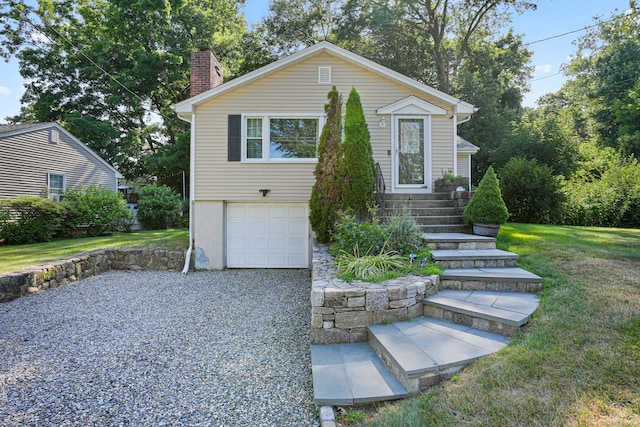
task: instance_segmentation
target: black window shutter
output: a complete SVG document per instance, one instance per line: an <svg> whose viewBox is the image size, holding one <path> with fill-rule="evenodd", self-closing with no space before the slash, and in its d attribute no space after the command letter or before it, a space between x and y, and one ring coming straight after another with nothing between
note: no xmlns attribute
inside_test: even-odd
<svg viewBox="0 0 640 427"><path fill-rule="evenodd" d="M241 115L228 115L228 161L240 161L241 159Z"/></svg>

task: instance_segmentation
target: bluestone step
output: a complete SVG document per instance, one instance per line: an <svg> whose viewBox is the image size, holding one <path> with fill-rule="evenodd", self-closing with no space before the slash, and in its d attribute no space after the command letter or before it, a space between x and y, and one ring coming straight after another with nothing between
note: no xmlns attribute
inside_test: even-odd
<svg viewBox="0 0 640 427"><path fill-rule="evenodd" d="M314 393L314 400L316 405L351 405L404 398L408 396L408 392L390 371L367 343L355 343L353 344L342 344L312 345L311 350Z"/></svg>
<svg viewBox="0 0 640 427"><path fill-rule="evenodd" d="M496 239L492 237L480 236L463 233L450 233L443 232L439 233L423 233L423 239L431 250L444 249L458 249L462 250L473 249L495 249L495 243Z"/></svg>
<svg viewBox="0 0 640 427"><path fill-rule="evenodd" d="M440 320L426 317L421 317L408 322L400 322L384 325L369 325L369 342L377 353L411 394L415 394L420 390L448 379L469 363L481 357L498 351L508 343L507 337L482 331Z"/></svg>
<svg viewBox="0 0 640 427"><path fill-rule="evenodd" d="M497 249L474 249L468 250L452 249L432 250L432 259L439 265L444 268L466 268L513 267L517 266L518 254Z"/></svg>
<svg viewBox="0 0 640 427"><path fill-rule="evenodd" d="M442 288L447 289L470 290L485 290L511 292L524 292L535 293L542 290L542 279L537 275L517 267L513 268L464 268L446 269L440 276L440 284Z"/></svg>
<svg viewBox="0 0 640 427"><path fill-rule="evenodd" d="M489 332L511 337L518 331L519 327L526 323L538 306L538 299L534 294L525 293L484 291L444 290L424 300L424 313L429 316Z"/></svg>

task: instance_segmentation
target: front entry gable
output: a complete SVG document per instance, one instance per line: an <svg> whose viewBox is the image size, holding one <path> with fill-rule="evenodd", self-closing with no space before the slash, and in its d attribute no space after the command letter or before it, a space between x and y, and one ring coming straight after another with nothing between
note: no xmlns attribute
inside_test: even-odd
<svg viewBox="0 0 640 427"><path fill-rule="evenodd" d="M412 95L405 98L383 107L379 108L377 111L378 114L405 115L443 115L447 114L447 110L426 101L415 96Z"/></svg>

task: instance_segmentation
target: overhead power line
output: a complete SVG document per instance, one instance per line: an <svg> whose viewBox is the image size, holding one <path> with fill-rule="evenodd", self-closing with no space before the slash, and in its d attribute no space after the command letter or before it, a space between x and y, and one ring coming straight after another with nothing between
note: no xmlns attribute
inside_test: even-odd
<svg viewBox="0 0 640 427"><path fill-rule="evenodd" d="M593 28L597 27L602 24L611 22L620 19L623 15L619 15L609 20L599 22L599 23L588 26L583 27L579 29L574 30L551 36L541 39L522 44L525 46L528 46L534 44L543 42L562 37L568 35L587 30Z"/></svg>

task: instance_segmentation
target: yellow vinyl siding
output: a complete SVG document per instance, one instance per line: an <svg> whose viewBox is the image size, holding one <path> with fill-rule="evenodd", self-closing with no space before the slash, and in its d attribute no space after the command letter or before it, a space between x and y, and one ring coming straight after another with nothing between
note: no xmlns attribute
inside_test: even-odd
<svg viewBox="0 0 640 427"><path fill-rule="evenodd" d="M454 147L453 120L446 116L432 116L432 180L440 179L444 173L454 173Z"/></svg>
<svg viewBox="0 0 640 427"><path fill-rule="evenodd" d="M196 144L195 151L195 200L256 201L307 201L315 178L313 174L315 163L266 162L262 163L227 162L227 116L234 114L262 114L279 113L292 114L323 114L328 92L334 84L343 97L343 112L350 91L354 82L359 93L369 128L375 161L380 162L389 192L391 185L391 157L388 153L391 148L391 119L386 115L387 126L383 128L378 125L382 116L376 114L376 110L413 94L451 112L451 107L434 98L329 54L320 53L215 97L195 107ZM440 169L453 169L453 122L448 115L432 117L432 148L434 164L434 179L441 175ZM332 73L332 85L318 83L318 66L330 66ZM258 189L271 189L264 199Z"/></svg>
<svg viewBox="0 0 640 427"><path fill-rule="evenodd" d="M457 170L457 174L468 178L470 177L469 172L469 156L471 156L467 153L463 153L465 154L458 154L457 157L457 164L458 168Z"/></svg>

